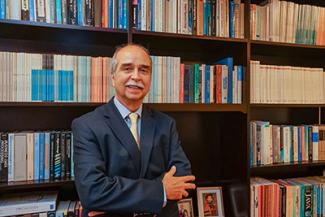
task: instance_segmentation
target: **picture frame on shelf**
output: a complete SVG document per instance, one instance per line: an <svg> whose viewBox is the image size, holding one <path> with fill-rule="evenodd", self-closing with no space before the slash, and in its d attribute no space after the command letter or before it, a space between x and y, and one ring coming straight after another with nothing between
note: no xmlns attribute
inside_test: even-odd
<svg viewBox="0 0 325 217"><path fill-rule="evenodd" d="M222 187L218 186L213 186L215 187L198 187L197 189L197 193L198 211L199 217L223 217L225 216L224 211L223 201L222 192Z"/></svg>
<svg viewBox="0 0 325 217"><path fill-rule="evenodd" d="M185 198L187 199L183 199L179 201L178 202L178 207L179 215L177 216L182 217L194 217L193 204L192 198Z"/></svg>

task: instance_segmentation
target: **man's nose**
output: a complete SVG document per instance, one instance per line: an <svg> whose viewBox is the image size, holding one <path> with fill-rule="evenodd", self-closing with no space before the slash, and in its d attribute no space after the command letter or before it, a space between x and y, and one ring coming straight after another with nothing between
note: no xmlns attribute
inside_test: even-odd
<svg viewBox="0 0 325 217"><path fill-rule="evenodd" d="M139 70L136 68L135 68L132 73L131 78L136 80L140 78L139 75Z"/></svg>

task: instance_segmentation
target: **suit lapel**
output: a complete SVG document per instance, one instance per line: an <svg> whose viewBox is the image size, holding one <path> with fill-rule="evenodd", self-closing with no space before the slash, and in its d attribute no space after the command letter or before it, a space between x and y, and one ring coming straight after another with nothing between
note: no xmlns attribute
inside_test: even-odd
<svg viewBox="0 0 325 217"><path fill-rule="evenodd" d="M155 129L155 121L152 116L151 112L146 109L148 108L143 107L141 127L140 143L141 153L141 167L140 178L142 178L145 176L148 166L149 160L150 158L153 145L153 141Z"/></svg>
<svg viewBox="0 0 325 217"><path fill-rule="evenodd" d="M119 139L121 143L128 152L132 159L138 174L140 173L140 166L141 156L131 132L115 105L113 99L108 102L108 103L105 108L105 112L104 116L106 117L105 121L112 130L117 138Z"/></svg>

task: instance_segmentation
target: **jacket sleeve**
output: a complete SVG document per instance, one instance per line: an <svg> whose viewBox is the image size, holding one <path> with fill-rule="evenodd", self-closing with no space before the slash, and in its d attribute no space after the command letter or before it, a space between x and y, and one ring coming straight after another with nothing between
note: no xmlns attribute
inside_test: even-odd
<svg viewBox="0 0 325 217"><path fill-rule="evenodd" d="M75 181L76 188L81 202L84 208L88 210L98 211L102 211L110 213L131 213L135 212L142 213L160 213L163 205L163 185L160 179L151 180L145 179L136 179L136 180L118 176L108 177L106 171L106 166L96 138L95 134L87 124L77 119L72 122L72 128L74 139L74 159Z"/></svg>
<svg viewBox="0 0 325 217"><path fill-rule="evenodd" d="M171 168L173 165L176 166L176 176L181 176L190 175L192 174L191 169L191 165L189 161L180 144L181 143L179 137L176 127L176 122L172 119L170 130L170 140L169 159L168 168Z"/></svg>

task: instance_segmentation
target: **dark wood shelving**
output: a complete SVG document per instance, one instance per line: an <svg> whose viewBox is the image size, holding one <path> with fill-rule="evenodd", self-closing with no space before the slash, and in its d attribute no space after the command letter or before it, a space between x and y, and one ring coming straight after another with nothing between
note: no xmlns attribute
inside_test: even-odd
<svg viewBox="0 0 325 217"><path fill-rule="evenodd" d="M133 29L132 32L133 36L138 36L138 37L142 36L159 37L169 38L180 39L186 39L205 40L220 41L234 43L247 43L248 40L246 39L236 38L222 37L210 36L206 36L187 34L171 33L165 32L161 32L145 31Z"/></svg>
<svg viewBox="0 0 325 217"><path fill-rule="evenodd" d="M54 180L56 181L49 180L29 181L21 181L4 183L0 183L0 192L6 190L13 190L33 189L43 188L62 187L73 187L74 185L74 180L72 179L68 179L64 180Z"/></svg>
<svg viewBox="0 0 325 217"><path fill-rule="evenodd" d="M325 1L321 0L286 0L289 1L294 2L298 4L307 4L317 6L325 6ZM251 3L254 4L264 5L268 3L270 1L268 0L251 0Z"/></svg>
<svg viewBox="0 0 325 217"><path fill-rule="evenodd" d="M149 103L147 105L158 110L170 112L193 112L197 111L202 112L240 112L245 113L247 112L246 105L242 104L184 104L174 103L176 104L170 103Z"/></svg>
<svg viewBox="0 0 325 217"><path fill-rule="evenodd" d="M266 41L250 40L251 54L251 60L259 60L262 64L281 65L295 66L308 67L321 67L325 68L325 62L323 59L325 55L325 46L314 45L296 44L292 43L272 42Z"/></svg>
<svg viewBox="0 0 325 217"><path fill-rule="evenodd" d="M127 42L127 37L128 35L127 30L92 27L73 25L54 24L34 22L15 20L0 20L0 43L1 51L22 52L49 53L82 55L95 56L101 55L102 56L111 56L116 46Z"/></svg>
<svg viewBox="0 0 325 217"><path fill-rule="evenodd" d="M133 29L132 34L133 41L136 43L140 43L150 49L152 55L178 56L182 58L182 60L209 63L215 63L219 59L228 56L233 56L235 64L241 64L246 66L247 57L245 52L247 47L247 39L239 39L215 37L207 36L203 36L180 34L157 32L141 31Z"/></svg>
<svg viewBox="0 0 325 217"><path fill-rule="evenodd" d="M269 46L286 47L294 47L308 49L321 49L325 50L325 45L318 45L300 44L295 43L277 42L272 41L254 40L250 40L251 44L254 46L259 46L257 45L264 46Z"/></svg>
<svg viewBox="0 0 325 217"><path fill-rule="evenodd" d="M170 103L145 103L150 107L158 110L165 111L170 111L175 112L173 111L196 112L194 111L203 112L241 112L246 113L246 104L192 104ZM22 107L77 107L97 107L102 105L106 103L97 103L75 102L0 102L0 107L13 107L17 108Z"/></svg>
<svg viewBox="0 0 325 217"><path fill-rule="evenodd" d="M262 177L271 178L276 178L299 177L313 175L323 175L322 170L318 170L325 167L325 161L307 161L305 162L283 163L274 164L270 165L254 166L249 169L250 175L252 177L258 176Z"/></svg>
<svg viewBox="0 0 325 217"><path fill-rule="evenodd" d="M250 103L249 106L253 108L261 108L265 107L270 108L310 108L308 107L313 108L321 107L325 106L325 104L287 104L281 103L283 104L277 103L271 103L267 104L263 103L259 104L260 103Z"/></svg>

